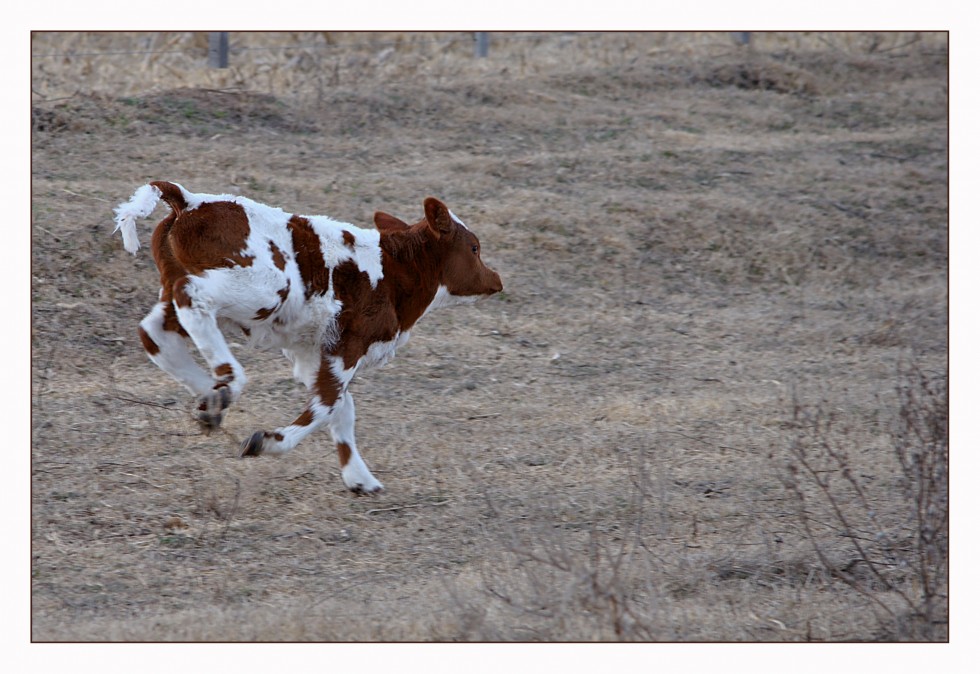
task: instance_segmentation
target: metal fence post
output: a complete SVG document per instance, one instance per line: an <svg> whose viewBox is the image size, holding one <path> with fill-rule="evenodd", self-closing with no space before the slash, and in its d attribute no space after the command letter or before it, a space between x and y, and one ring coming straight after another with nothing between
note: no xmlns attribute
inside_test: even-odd
<svg viewBox="0 0 980 674"><path fill-rule="evenodd" d="M209 66L216 68L228 68L229 32L209 32Z"/></svg>
<svg viewBox="0 0 980 674"><path fill-rule="evenodd" d="M487 57L489 45L489 32L475 32L475 40L476 44L475 49L475 56L481 58Z"/></svg>

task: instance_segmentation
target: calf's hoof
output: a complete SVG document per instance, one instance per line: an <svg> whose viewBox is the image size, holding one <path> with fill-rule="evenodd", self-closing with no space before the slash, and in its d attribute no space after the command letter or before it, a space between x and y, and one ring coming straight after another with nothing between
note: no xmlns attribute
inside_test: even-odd
<svg viewBox="0 0 980 674"><path fill-rule="evenodd" d="M342 472L342 477L345 484L350 491L357 495L376 495L381 493L385 490L383 484L373 477L366 469L359 470L349 465Z"/></svg>
<svg viewBox="0 0 980 674"><path fill-rule="evenodd" d="M373 495L380 494L384 488L382 484L374 477L360 458L355 456L354 460L346 461L341 471L341 476L344 483L350 491L357 495Z"/></svg>
<svg viewBox="0 0 980 674"><path fill-rule="evenodd" d="M257 431L249 438L242 442L239 452L239 457L242 458L262 455L263 447L263 443L265 435L263 431Z"/></svg>
<svg viewBox="0 0 980 674"><path fill-rule="evenodd" d="M199 398L198 413L198 421L205 433L209 433L214 430L220 427L223 417L224 410L230 405L231 397L230 391L227 387L223 386L214 390Z"/></svg>
<svg viewBox="0 0 980 674"><path fill-rule="evenodd" d="M377 495L383 492L384 488L380 483L372 486L366 486L361 484L357 484L349 488L350 491L359 496Z"/></svg>

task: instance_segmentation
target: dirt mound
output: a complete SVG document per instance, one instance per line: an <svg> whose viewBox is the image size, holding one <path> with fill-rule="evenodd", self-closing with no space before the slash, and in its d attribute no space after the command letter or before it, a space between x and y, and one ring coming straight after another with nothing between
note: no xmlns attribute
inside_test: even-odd
<svg viewBox="0 0 980 674"><path fill-rule="evenodd" d="M131 133L149 131L205 136L240 128L263 129L291 133L312 133L316 127L274 96L258 93L209 89L179 88L145 96L120 98L97 94L79 94L67 100L53 103L38 103L32 106L32 130L39 133L90 132L100 128L110 127Z"/></svg>

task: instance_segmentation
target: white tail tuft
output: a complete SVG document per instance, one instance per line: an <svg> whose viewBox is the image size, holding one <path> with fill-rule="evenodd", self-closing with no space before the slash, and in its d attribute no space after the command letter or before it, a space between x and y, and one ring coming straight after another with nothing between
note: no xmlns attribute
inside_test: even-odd
<svg viewBox="0 0 980 674"><path fill-rule="evenodd" d="M147 184L137 189L129 201L121 204L114 209L116 225L114 232L121 231L125 250L135 255L140 246L136 231L136 218L145 217L152 213L160 199L162 194L161 190L153 185Z"/></svg>

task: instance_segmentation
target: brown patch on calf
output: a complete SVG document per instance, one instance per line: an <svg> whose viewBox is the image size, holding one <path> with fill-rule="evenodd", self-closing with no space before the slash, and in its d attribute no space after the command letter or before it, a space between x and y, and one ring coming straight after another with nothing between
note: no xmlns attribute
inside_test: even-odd
<svg viewBox="0 0 980 674"><path fill-rule="evenodd" d="M175 260L183 267L186 273L198 275L209 269L235 267L247 267L252 265L255 256L242 254L247 247L247 240L250 230L247 214L241 204L225 201L203 203L195 209L182 211L176 216L170 227L167 238Z"/></svg>
<svg viewBox="0 0 980 674"><path fill-rule="evenodd" d="M171 303L174 298L173 288L176 281L187 274L187 270L175 258L169 237L170 232L177 217L176 212L172 212L158 224L152 235L151 246L154 259L160 274L160 282L162 290L161 301L167 303L164 318L164 329L172 331L182 330L177 319ZM185 337L187 333L182 333Z"/></svg>
<svg viewBox="0 0 980 674"><path fill-rule="evenodd" d="M227 386L229 382L233 380L233 369L230 363L226 363L216 366L213 371L217 381L212 388L217 389ZM227 406L227 404L223 404L222 409Z"/></svg>
<svg viewBox="0 0 980 674"><path fill-rule="evenodd" d="M281 271L284 271L286 266L286 260L283 253L273 241L269 241L269 245L274 265Z"/></svg>
<svg viewBox="0 0 980 674"><path fill-rule="evenodd" d="M164 290L164 299L167 303L164 308L163 330L174 332L188 339L189 335L180 323L176 314L176 310L172 301L172 292Z"/></svg>
<svg viewBox="0 0 980 674"><path fill-rule="evenodd" d="M346 443L341 442L336 444L341 468L345 467L349 461L352 454L350 446Z"/></svg>
<svg viewBox="0 0 980 674"><path fill-rule="evenodd" d="M340 396L341 388L328 363L323 360L312 389L319 399L319 403L328 408L332 407ZM291 424L295 426L307 426L313 423L315 415L312 401L297 418Z"/></svg>
<svg viewBox="0 0 980 674"><path fill-rule="evenodd" d="M180 278L172 285L173 300L177 307L184 308L191 306L192 301L186 290L186 286L190 280L187 276Z"/></svg>
<svg viewBox="0 0 980 674"><path fill-rule="evenodd" d="M252 320L264 320L268 318L279 309L288 297L291 283L287 278L287 283L285 287L277 291L280 301L275 307L269 308L262 308L258 310Z"/></svg>
<svg viewBox="0 0 980 674"><path fill-rule="evenodd" d="M329 287L330 270L326 268L322 253L320 239L308 219L295 215L290 218L287 225L291 233L294 253L296 257L296 262L305 287L305 295L308 300L314 295L321 295L326 293Z"/></svg>
<svg viewBox="0 0 980 674"><path fill-rule="evenodd" d="M333 373L329 364L325 361L323 361L318 372L317 377L314 383L314 390L320 399L320 404L329 408L335 404L341 393L341 387Z"/></svg>
<svg viewBox="0 0 980 674"><path fill-rule="evenodd" d="M376 288L372 288L368 274L360 269L354 261L345 261L333 268L333 282L335 294L343 307L337 318L339 331L342 336L333 353L342 357L345 370L354 367L372 343L389 341L395 338L400 328L397 312L392 302L389 286L383 278Z"/></svg>
<svg viewBox="0 0 980 674"><path fill-rule="evenodd" d="M268 308L262 308L258 310L252 320L258 321L267 319L270 316L278 309L278 304L276 307Z"/></svg>
<svg viewBox="0 0 980 674"><path fill-rule="evenodd" d="M344 243L347 247L352 248L355 246L356 240L355 236L347 230L342 230L342 236Z"/></svg>
<svg viewBox="0 0 980 674"><path fill-rule="evenodd" d="M185 289L191 275L196 275L212 268L252 265L254 258L244 254L250 229L246 213L240 205L229 202L206 203L190 211L181 191L175 184L162 181L150 183L162 191L162 198L173 210L157 226L153 232L151 244L154 260L160 273L161 299L164 304L163 329L185 337L189 336L176 315L175 307L189 307L193 302ZM140 337L145 349L152 355L159 351L159 346L141 333Z"/></svg>
<svg viewBox="0 0 980 674"><path fill-rule="evenodd" d="M173 211L175 216L179 216L182 211L188 207L183 194L178 186L172 183L164 181L154 181L149 183L161 191L161 198L170 206Z"/></svg>
<svg viewBox="0 0 980 674"><path fill-rule="evenodd" d="M379 212L375 217L377 225L381 231L382 262L384 277L379 284L379 290L383 289L390 298L398 321L398 329L403 332L410 329L423 314L435 295L439 285L442 281L441 272L444 261L446 237L441 241L435 238L425 218L410 227L393 217Z"/></svg>
<svg viewBox="0 0 980 674"><path fill-rule="evenodd" d="M160 351L160 347L152 340L147 332L140 326L138 330L140 340L145 351L152 356L158 354Z"/></svg>
<svg viewBox="0 0 980 674"><path fill-rule="evenodd" d="M312 410L308 406L301 414L301 415L294 420L291 425L296 426L307 426L313 423L314 418L314 414Z"/></svg>

